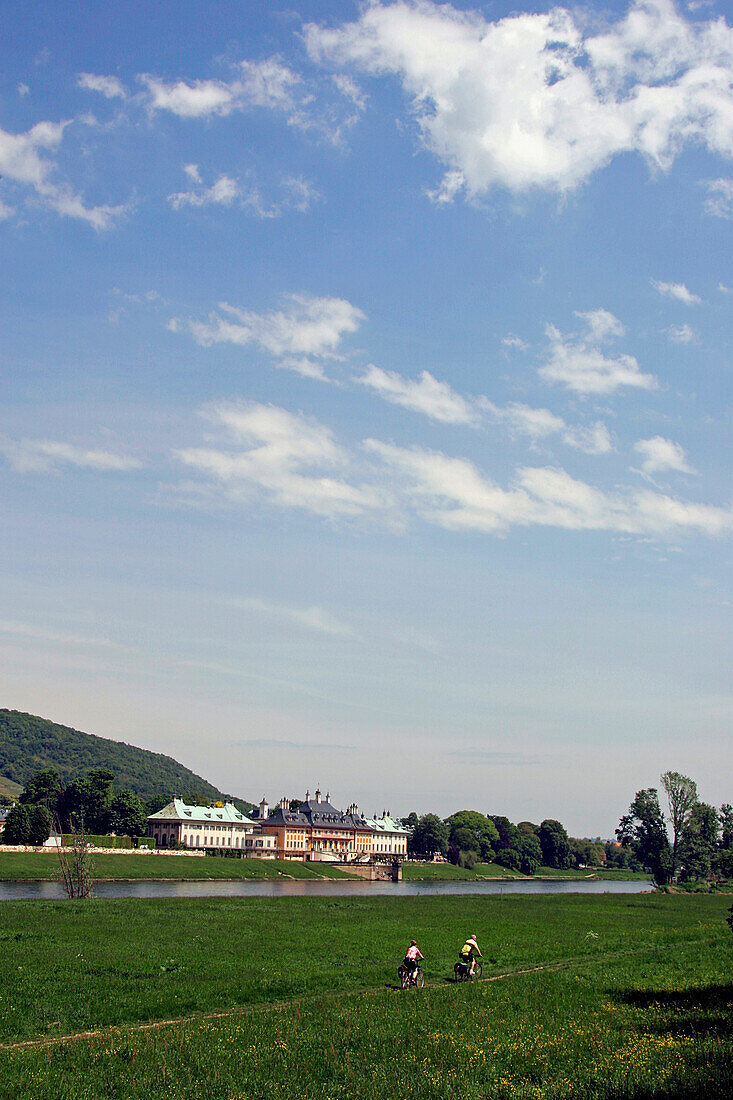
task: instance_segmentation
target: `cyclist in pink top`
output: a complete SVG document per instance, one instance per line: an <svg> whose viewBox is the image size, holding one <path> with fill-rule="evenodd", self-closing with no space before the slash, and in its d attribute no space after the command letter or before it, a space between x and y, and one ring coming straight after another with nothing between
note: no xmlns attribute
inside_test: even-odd
<svg viewBox="0 0 733 1100"><path fill-rule="evenodd" d="M406 952L405 958L403 964L407 971L411 979L418 966L418 960L423 959L422 955L415 940L412 940L410 945Z"/></svg>

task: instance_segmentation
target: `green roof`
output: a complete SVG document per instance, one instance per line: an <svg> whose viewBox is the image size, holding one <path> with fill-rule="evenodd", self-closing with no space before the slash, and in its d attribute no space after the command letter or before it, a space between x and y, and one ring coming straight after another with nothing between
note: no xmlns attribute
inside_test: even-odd
<svg viewBox="0 0 733 1100"><path fill-rule="evenodd" d="M147 821L170 821L195 822L203 824L213 823L250 824L254 826L254 822L229 801L220 807L187 805L181 799L175 799L159 811L149 816Z"/></svg>

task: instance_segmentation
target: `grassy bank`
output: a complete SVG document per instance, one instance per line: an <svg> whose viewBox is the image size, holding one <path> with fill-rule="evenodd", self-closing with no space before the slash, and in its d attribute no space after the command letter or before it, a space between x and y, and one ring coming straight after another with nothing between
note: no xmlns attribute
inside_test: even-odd
<svg viewBox="0 0 733 1100"><path fill-rule="evenodd" d="M533 897L134 900L76 903L5 902L0 909L4 986L0 1007L0 1043L103 1028L99 1034L65 1044L0 1050L0 1095L63 1100L194 1098L360 1098L447 1097L615 1098L723 1096L733 1087L732 987L733 939L725 922L730 897L574 896ZM477 931L491 981L459 986L448 980L457 946L468 931ZM403 994L395 989L394 970L411 935L417 936L426 958L427 989ZM157 1019L179 1022L141 1031L134 1025Z"/></svg>
<svg viewBox="0 0 733 1100"><path fill-rule="evenodd" d="M522 874L495 863L477 863L473 869L469 870L447 863L417 862L403 863L403 876L404 880L423 881L448 881L488 879L511 880L525 878ZM608 870L560 870L548 867L541 867L533 878L569 881L579 881L591 879L614 881L649 880L649 875L643 872Z"/></svg>
<svg viewBox="0 0 733 1100"><path fill-rule="evenodd" d="M263 879L274 879L284 876L300 879L345 878L353 877L340 868L327 864L306 863L298 861L239 859L204 857L166 856L153 853L148 855L93 854L94 877L98 880L162 880L189 881ZM59 864L58 854L54 852L3 852L0 846L0 881L53 881L58 878Z"/></svg>

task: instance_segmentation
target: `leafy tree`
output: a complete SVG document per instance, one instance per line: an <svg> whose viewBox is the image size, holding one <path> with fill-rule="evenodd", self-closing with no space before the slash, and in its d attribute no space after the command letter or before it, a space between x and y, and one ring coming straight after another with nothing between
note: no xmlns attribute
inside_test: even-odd
<svg viewBox="0 0 733 1100"><path fill-rule="evenodd" d="M402 825L407 829L412 830L414 829L418 822L418 816L413 810L406 818L402 818L401 821Z"/></svg>
<svg viewBox="0 0 733 1100"><path fill-rule="evenodd" d="M58 773L55 769L49 768L41 771L29 779L19 799L22 804L29 805L42 805L48 808L52 815L57 811L62 792L61 781Z"/></svg>
<svg viewBox="0 0 733 1100"><path fill-rule="evenodd" d="M493 823L489 818L477 811L469 810L460 810L445 820L450 829L449 844L459 851L474 851L485 863L493 860L495 847L499 839L499 835Z"/></svg>
<svg viewBox="0 0 733 1100"><path fill-rule="evenodd" d="M656 789L650 788L638 791L627 812L621 819L615 834L623 846L629 848L640 865L654 875L655 880L659 885L669 882L671 867L671 855L663 815L660 807Z"/></svg>
<svg viewBox="0 0 733 1100"><path fill-rule="evenodd" d="M490 818L498 834L498 839L494 845L497 852L505 848L517 848L519 834L516 826L512 824L510 820L504 816L491 814Z"/></svg>
<svg viewBox="0 0 733 1100"><path fill-rule="evenodd" d="M517 824L517 828L522 834L539 836L539 826L529 821L522 821Z"/></svg>
<svg viewBox="0 0 733 1100"><path fill-rule="evenodd" d="M107 817L107 829L117 835L124 835L132 837L137 837L145 835L147 828L147 816L140 800L132 791L124 789L118 792L112 798Z"/></svg>
<svg viewBox="0 0 733 1100"><path fill-rule="evenodd" d="M501 866L514 870L520 870L521 860L519 852L512 848L507 847L499 850L495 857L495 862Z"/></svg>
<svg viewBox="0 0 733 1100"><path fill-rule="evenodd" d="M32 805L28 807L28 843L37 846L43 845L49 837L52 829L52 817L51 812L46 805L39 804L37 805Z"/></svg>
<svg viewBox="0 0 733 1100"><path fill-rule="evenodd" d="M710 875L719 835L719 824L717 812L713 806L698 801L692 808L681 836L678 854L681 866L681 877L685 880L704 879Z"/></svg>
<svg viewBox="0 0 733 1100"><path fill-rule="evenodd" d="M518 851L520 861L519 868L524 875L534 875L540 867L542 858L542 851L539 839L533 832L532 834L525 834L521 836L519 852Z"/></svg>
<svg viewBox="0 0 733 1100"><path fill-rule="evenodd" d="M431 859L436 852L446 855L448 847L448 840L449 832L448 827L437 815L428 813L420 817L409 839L410 852Z"/></svg>
<svg viewBox="0 0 733 1100"><path fill-rule="evenodd" d="M660 780L668 799L670 821L672 825L673 835L671 861L670 880L674 881L677 872L678 852L679 845L689 821L691 813L698 800L696 784L693 780L677 772L668 771L663 774Z"/></svg>
<svg viewBox="0 0 733 1100"><path fill-rule="evenodd" d="M68 783L64 790L60 803L60 814L64 830L73 831L73 822L82 819L87 820L87 812L90 801L90 786L88 778L84 776L79 776Z"/></svg>
<svg viewBox="0 0 733 1100"><path fill-rule="evenodd" d="M165 807L171 800L167 795L160 793L152 796L144 801L144 807L148 816L152 815Z"/></svg>
<svg viewBox="0 0 733 1100"><path fill-rule="evenodd" d="M570 842L566 831L560 822L554 819L546 819L540 824L539 835L539 841L541 846L543 865L566 870L571 864L571 855Z"/></svg>
<svg viewBox="0 0 733 1100"><path fill-rule="evenodd" d="M724 803L720 809L719 816L721 832L720 846L725 849L733 848L733 808L729 803Z"/></svg>
<svg viewBox="0 0 733 1100"><path fill-rule="evenodd" d="M91 833L104 834L108 828L108 818L111 804L114 794L115 774L106 768L96 768L88 772L89 790L89 801L85 818L86 825Z"/></svg>
<svg viewBox="0 0 733 1100"><path fill-rule="evenodd" d="M30 823L29 808L22 804L18 803L9 810L2 835L4 843L8 845L23 845L30 844Z"/></svg>

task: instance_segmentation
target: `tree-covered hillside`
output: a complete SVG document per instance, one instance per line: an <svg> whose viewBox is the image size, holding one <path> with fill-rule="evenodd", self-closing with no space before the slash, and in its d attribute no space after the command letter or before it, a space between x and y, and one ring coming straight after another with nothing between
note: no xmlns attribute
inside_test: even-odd
<svg viewBox="0 0 733 1100"><path fill-rule="evenodd" d="M27 713L0 708L0 776L23 785L42 768L54 768L65 783L92 768L105 767L114 773L118 788L129 787L144 801L160 795L190 798L195 795L206 801L230 798L204 779L168 756L82 732Z"/></svg>

